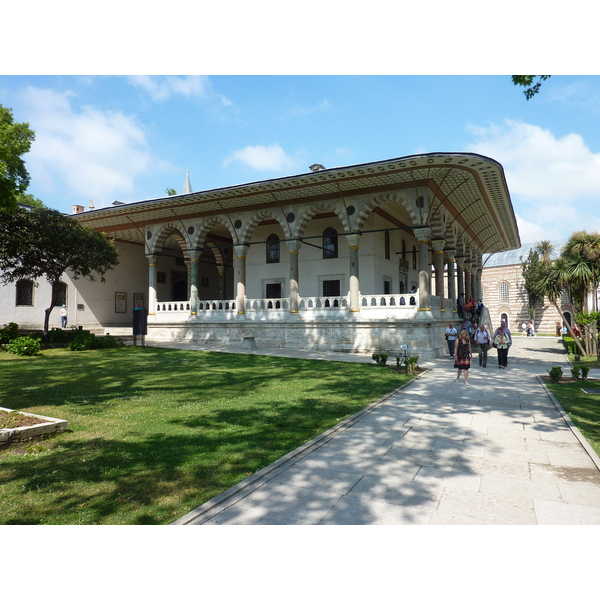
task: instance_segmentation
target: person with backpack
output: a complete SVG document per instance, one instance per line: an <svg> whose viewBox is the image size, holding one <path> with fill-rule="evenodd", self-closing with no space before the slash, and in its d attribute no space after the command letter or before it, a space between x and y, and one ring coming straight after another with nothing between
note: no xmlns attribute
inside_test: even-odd
<svg viewBox="0 0 600 600"><path fill-rule="evenodd" d="M481 323L475 332L473 339L477 346L479 357L479 366L486 368L487 366L487 355L490 347L491 341L491 336L489 332L483 323Z"/></svg>

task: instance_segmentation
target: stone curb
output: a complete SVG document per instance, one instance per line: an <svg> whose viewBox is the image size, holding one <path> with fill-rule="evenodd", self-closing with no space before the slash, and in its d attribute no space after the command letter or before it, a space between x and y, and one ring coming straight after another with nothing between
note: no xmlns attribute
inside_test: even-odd
<svg viewBox="0 0 600 600"><path fill-rule="evenodd" d="M540 375L537 375L536 377L554 404L564 420L581 445L590 457L599 471L600 471L600 458L583 435L572 421L567 413L563 409L559 402L545 384Z"/></svg>
<svg viewBox="0 0 600 600"><path fill-rule="evenodd" d="M36 438L66 430L68 423L66 420L43 416L22 411L15 411L11 409L0 407L0 410L7 412L18 412L24 415L39 418L46 422L32 425L13 428L0 429L0 446L6 444Z"/></svg>
<svg viewBox="0 0 600 600"><path fill-rule="evenodd" d="M371 412L395 394L411 384L427 373L429 368L383 397L299 447L230 488L170 524L171 525L185 525L202 518L204 522L249 494L285 469L292 462L324 444L341 431L347 429L353 425L365 415Z"/></svg>

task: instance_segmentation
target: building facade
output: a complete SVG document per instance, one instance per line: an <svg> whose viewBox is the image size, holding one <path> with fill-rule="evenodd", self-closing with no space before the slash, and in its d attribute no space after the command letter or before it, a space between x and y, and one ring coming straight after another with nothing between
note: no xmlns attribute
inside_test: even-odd
<svg viewBox="0 0 600 600"><path fill-rule="evenodd" d="M131 311L137 303L148 310L149 338L240 344L244 337L253 337L257 344L350 351L394 351L407 344L410 352L425 358L445 353L443 330L456 316L456 297L462 293L475 298L482 296L482 254L520 247L518 231L501 164L477 154L433 153L333 169L314 164L310 173L195 193L186 179L187 194L76 213L72 217L116 240L122 263L107 275L107 284L64 280L76 301L69 302L70 322L93 328L126 326L131 323Z"/></svg>
<svg viewBox="0 0 600 600"><path fill-rule="evenodd" d="M483 257L482 285L485 303L489 310L492 323L495 327L499 325L501 320L506 320L513 333L520 332L522 322L529 323L531 319L528 307L528 299L522 274L522 263L527 259L530 250L535 248L536 243L528 243L516 249ZM561 313L548 300L543 304L537 304L535 310L534 329L536 333L555 334L557 321L562 323L563 316L570 324L574 324L574 309L566 293L558 302ZM558 243L554 245L558 249L563 245ZM558 257L558 250L552 258Z"/></svg>

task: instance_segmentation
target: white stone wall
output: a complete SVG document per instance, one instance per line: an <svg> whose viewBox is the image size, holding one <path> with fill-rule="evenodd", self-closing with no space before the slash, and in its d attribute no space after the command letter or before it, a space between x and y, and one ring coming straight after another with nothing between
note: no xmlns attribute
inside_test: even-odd
<svg viewBox="0 0 600 600"><path fill-rule="evenodd" d="M148 300L148 262L143 253L143 249L137 246L117 243L120 264L105 275L106 283L100 283L98 276L94 282L82 279L74 280L66 273L61 280L67 284L68 327L81 326L85 329L94 329L110 326L125 326L131 324L134 293L143 293L146 309ZM16 306L16 282L0 286L0 304L2 311L0 318L0 325L15 321L23 329L42 329L44 321L44 311L51 303L51 286L44 280L37 280L38 286L34 288L33 306ZM125 313L115 313L115 292L125 293L127 302ZM61 327L59 307L55 307L51 314L49 327Z"/></svg>

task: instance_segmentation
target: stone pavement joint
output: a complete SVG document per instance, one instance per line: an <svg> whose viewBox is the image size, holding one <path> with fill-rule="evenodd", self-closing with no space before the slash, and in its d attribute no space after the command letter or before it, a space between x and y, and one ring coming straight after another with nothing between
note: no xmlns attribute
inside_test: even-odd
<svg viewBox="0 0 600 600"><path fill-rule="evenodd" d="M424 363L430 370L194 510L172 524L229 524L383 524L456 524L499 525L600 524L600 460L540 379L554 365L566 366L566 359L558 339L545 337L521 338L515 335L507 369L497 369L495 353L491 352L485 370L474 362L470 370L470 387L455 381L455 371L449 356ZM363 355L261 348L245 351L229 347L226 351L331 360L373 362L370 356ZM222 351L213 345L164 344L170 347ZM600 370L591 370L590 377L600 376Z"/></svg>

